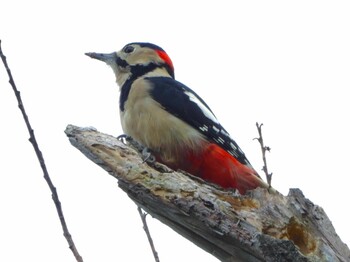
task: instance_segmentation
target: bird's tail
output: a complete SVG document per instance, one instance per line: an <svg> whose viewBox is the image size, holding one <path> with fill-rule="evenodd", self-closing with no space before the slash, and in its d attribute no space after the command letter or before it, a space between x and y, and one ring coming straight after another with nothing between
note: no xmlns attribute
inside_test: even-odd
<svg viewBox="0 0 350 262"><path fill-rule="evenodd" d="M210 182L217 184L224 188L236 188L241 194L245 194L247 190L251 190L258 187L269 188L269 185L261 179L255 170L241 163L235 158L222 148L215 144L208 144L203 152L191 155L189 158L191 170L185 170L188 172Z"/></svg>

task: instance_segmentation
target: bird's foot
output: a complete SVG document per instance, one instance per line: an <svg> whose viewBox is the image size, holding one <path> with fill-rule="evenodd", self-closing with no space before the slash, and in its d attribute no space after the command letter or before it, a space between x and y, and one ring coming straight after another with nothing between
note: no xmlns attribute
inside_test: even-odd
<svg viewBox="0 0 350 262"><path fill-rule="evenodd" d="M125 135L127 134L122 134L121 136L120 134L117 138L118 140L125 144L127 144L127 143L131 138L132 140L131 136Z"/></svg>
<svg viewBox="0 0 350 262"><path fill-rule="evenodd" d="M136 150L140 153L142 153L142 152L145 147L137 141L132 138L131 136L124 134L117 136L117 139L125 144L130 146Z"/></svg>
<svg viewBox="0 0 350 262"><path fill-rule="evenodd" d="M153 164L155 161L156 160L155 156L151 153L151 150L132 138L132 137L125 134L121 134L116 138L125 144L126 144L130 146L140 153L143 160L143 162L145 162L149 164Z"/></svg>
<svg viewBox="0 0 350 262"><path fill-rule="evenodd" d="M146 163L152 164L154 163L156 159L154 155L152 154L150 149L146 147L144 147L142 151L142 154L143 162L148 162Z"/></svg>

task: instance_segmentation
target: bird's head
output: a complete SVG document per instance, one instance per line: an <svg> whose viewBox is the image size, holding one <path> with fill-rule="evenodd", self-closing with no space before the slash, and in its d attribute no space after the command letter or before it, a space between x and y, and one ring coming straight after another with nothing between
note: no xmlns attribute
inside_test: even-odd
<svg viewBox="0 0 350 262"><path fill-rule="evenodd" d="M126 80L133 78L134 80L141 76L147 75L166 76L174 78L174 68L170 58L163 49L156 45L149 43L144 43L136 42L134 43L130 43L126 45L119 51L108 54L98 53L85 53L89 57L103 61L112 68L116 76L117 82L120 87L124 84Z"/></svg>

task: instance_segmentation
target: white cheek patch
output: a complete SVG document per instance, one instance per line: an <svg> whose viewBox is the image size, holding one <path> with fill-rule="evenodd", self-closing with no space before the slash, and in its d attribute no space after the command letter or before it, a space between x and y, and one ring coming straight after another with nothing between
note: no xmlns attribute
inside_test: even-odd
<svg viewBox="0 0 350 262"><path fill-rule="evenodd" d="M216 118L210 110L192 93L187 91L185 91L185 93L190 99L193 102L198 106L206 117L215 123L219 124L218 120Z"/></svg>

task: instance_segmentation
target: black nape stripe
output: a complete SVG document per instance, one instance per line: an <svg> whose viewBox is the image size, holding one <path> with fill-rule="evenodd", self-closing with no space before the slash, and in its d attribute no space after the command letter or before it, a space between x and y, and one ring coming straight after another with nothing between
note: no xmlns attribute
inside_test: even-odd
<svg viewBox="0 0 350 262"><path fill-rule="evenodd" d="M164 67L172 78L175 79L174 71L172 69L168 64L163 64Z"/></svg>

